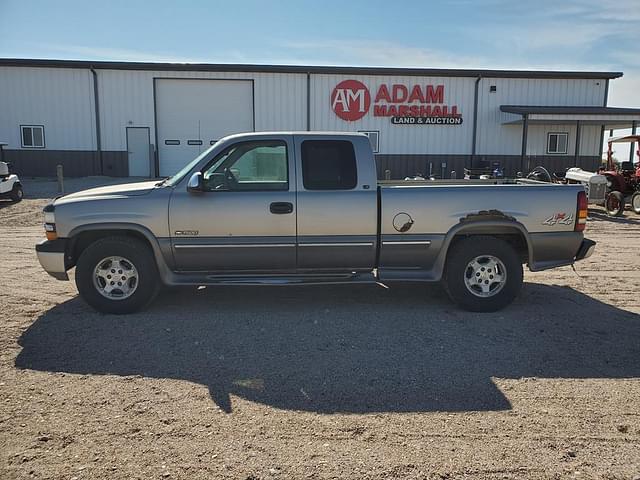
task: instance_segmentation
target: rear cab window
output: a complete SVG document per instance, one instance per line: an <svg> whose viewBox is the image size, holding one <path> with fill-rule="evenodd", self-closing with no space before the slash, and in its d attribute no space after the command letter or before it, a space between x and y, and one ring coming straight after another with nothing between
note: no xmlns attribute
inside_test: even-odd
<svg viewBox="0 0 640 480"><path fill-rule="evenodd" d="M357 184L357 166L355 152L352 142L344 140L304 140L301 145L301 157L303 185L306 190L350 190L355 188Z"/></svg>

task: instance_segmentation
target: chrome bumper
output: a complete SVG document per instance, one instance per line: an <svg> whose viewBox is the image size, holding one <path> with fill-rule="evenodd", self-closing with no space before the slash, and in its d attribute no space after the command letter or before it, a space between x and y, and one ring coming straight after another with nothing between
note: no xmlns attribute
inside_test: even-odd
<svg viewBox="0 0 640 480"><path fill-rule="evenodd" d="M51 241L44 240L36 245L36 251L38 259L41 265L46 272L53 277L59 280L69 280L68 276L66 272L65 263L65 241L60 242L59 240Z"/></svg>

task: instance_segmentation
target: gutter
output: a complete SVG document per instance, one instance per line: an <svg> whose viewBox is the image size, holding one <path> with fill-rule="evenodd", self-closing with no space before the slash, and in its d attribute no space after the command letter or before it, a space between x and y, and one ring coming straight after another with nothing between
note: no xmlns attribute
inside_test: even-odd
<svg viewBox="0 0 640 480"><path fill-rule="evenodd" d="M477 120L478 108L478 103L479 83L483 77L481 75L476 78L474 85L474 109L473 116L472 139L472 151L471 166L473 169L473 165L476 155Z"/></svg>
<svg viewBox="0 0 640 480"><path fill-rule="evenodd" d="M100 167L100 175L104 175L104 169L102 152L101 139L100 116L99 98L98 91L98 80L97 73L91 65L90 70L93 76L93 88L94 96L95 114L96 146Z"/></svg>

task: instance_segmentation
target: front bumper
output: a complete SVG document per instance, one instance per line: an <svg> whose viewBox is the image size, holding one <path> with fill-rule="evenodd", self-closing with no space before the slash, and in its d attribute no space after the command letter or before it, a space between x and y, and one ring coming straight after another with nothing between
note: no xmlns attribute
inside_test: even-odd
<svg viewBox="0 0 640 480"><path fill-rule="evenodd" d="M590 257L595 249L596 243L595 241L588 239L584 239L582 242L580 247L576 255L575 260L578 261Z"/></svg>
<svg viewBox="0 0 640 480"><path fill-rule="evenodd" d="M69 280L68 276L66 272L65 262L66 248L66 239L51 240L53 241L44 240L36 245L36 251L39 262L45 271L50 275L59 280Z"/></svg>

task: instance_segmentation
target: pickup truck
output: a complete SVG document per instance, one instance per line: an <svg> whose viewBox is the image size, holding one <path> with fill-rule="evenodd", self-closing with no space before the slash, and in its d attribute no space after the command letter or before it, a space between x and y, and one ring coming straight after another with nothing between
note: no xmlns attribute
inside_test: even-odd
<svg viewBox="0 0 640 480"><path fill-rule="evenodd" d="M582 185L558 185L523 179L415 181L377 181L375 159L367 136L354 133L285 132L237 134L223 138L168 179L101 187L62 196L43 208L46 239L35 247L42 267L56 279L68 279L67 271L75 266L75 281L81 297L98 311L122 314L142 309L154 299L161 286L229 284L275 285L343 283L442 282L452 301L471 311L495 311L509 305L521 289L524 263L532 272L567 265L591 255L596 243L583 237L587 213L587 200Z"/></svg>

